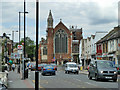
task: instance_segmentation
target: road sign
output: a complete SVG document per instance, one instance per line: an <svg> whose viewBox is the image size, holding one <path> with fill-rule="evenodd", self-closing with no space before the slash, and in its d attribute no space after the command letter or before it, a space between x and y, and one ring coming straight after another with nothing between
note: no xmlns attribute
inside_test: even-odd
<svg viewBox="0 0 120 90"><path fill-rule="evenodd" d="M24 53L23 52L23 46L22 45L18 45L17 47L19 55L20 54Z"/></svg>
<svg viewBox="0 0 120 90"><path fill-rule="evenodd" d="M21 45L17 45L17 49L20 50L24 49L23 48L23 46Z"/></svg>

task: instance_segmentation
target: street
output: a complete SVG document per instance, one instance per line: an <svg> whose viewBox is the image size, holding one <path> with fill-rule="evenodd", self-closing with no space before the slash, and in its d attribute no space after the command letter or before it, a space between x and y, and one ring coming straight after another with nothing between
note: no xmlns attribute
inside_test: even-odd
<svg viewBox="0 0 120 90"><path fill-rule="evenodd" d="M69 74L65 74L64 72L65 71L60 68L62 67L58 67L58 72L57 70L55 77L54 75L50 76L51 75L42 76L40 72L39 76L40 80L39 81L40 86L38 87L43 88L117 88L118 86L118 82L113 82L112 80L110 81L96 81L93 79L94 80L89 80L86 74L81 74L80 72L77 76L77 74L71 74L73 73ZM35 75L35 71L31 71L29 74L29 79L31 79L34 85L35 81L34 77Z"/></svg>

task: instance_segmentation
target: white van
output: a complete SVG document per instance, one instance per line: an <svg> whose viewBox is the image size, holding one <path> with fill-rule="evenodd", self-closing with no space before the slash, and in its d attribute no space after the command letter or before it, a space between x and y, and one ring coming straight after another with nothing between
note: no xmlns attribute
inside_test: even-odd
<svg viewBox="0 0 120 90"><path fill-rule="evenodd" d="M75 74L76 72L78 74L79 73L79 69L76 63L74 62L67 62L65 65L65 73L67 74L68 73L69 75L70 72Z"/></svg>

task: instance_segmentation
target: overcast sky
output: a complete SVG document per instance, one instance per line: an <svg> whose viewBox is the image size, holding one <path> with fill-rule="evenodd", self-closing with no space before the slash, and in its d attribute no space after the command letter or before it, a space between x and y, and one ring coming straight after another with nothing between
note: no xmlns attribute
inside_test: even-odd
<svg viewBox="0 0 120 90"><path fill-rule="evenodd" d="M59 0L41 0L39 8L40 12L39 22L40 26L39 38L43 37L47 37L46 36L47 18L50 10L52 11L52 13L54 21L54 28L59 22L61 18L62 20L62 22L69 28L70 24L71 25L77 26L77 28L83 28L83 37L86 38L89 36L92 36L90 35L95 34L96 31L109 31L111 30L118 25L118 1L120 0L66 0L68 1L63 0L57 1ZM2 36L3 32L7 33L8 34L12 34L13 29L15 31L19 29L18 26L18 13L19 11L23 12L23 1L25 0L11 0L11 3L10 0L4 0L0 1L0 23L0 36ZM36 14L35 9L35 0L26 0L26 11L30 12L27 14L26 15L26 36L30 37L33 40L35 40L35 18ZM21 12L21 37L25 36L23 34L23 15ZM14 37L15 42L18 41L18 33L15 33L15 39Z"/></svg>

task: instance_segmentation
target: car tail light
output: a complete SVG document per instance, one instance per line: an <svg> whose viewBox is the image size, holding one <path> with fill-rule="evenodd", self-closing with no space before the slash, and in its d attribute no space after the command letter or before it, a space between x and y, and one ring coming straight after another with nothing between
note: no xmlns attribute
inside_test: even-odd
<svg viewBox="0 0 120 90"><path fill-rule="evenodd" d="M119 70L119 67L116 69Z"/></svg>
<svg viewBox="0 0 120 90"><path fill-rule="evenodd" d="M52 70L55 70L55 66L54 69Z"/></svg>
<svg viewBox="0 0 120 90"><path fill-rule="evenodd" d="M44 67L43 70L46 70Z"/></svg>

